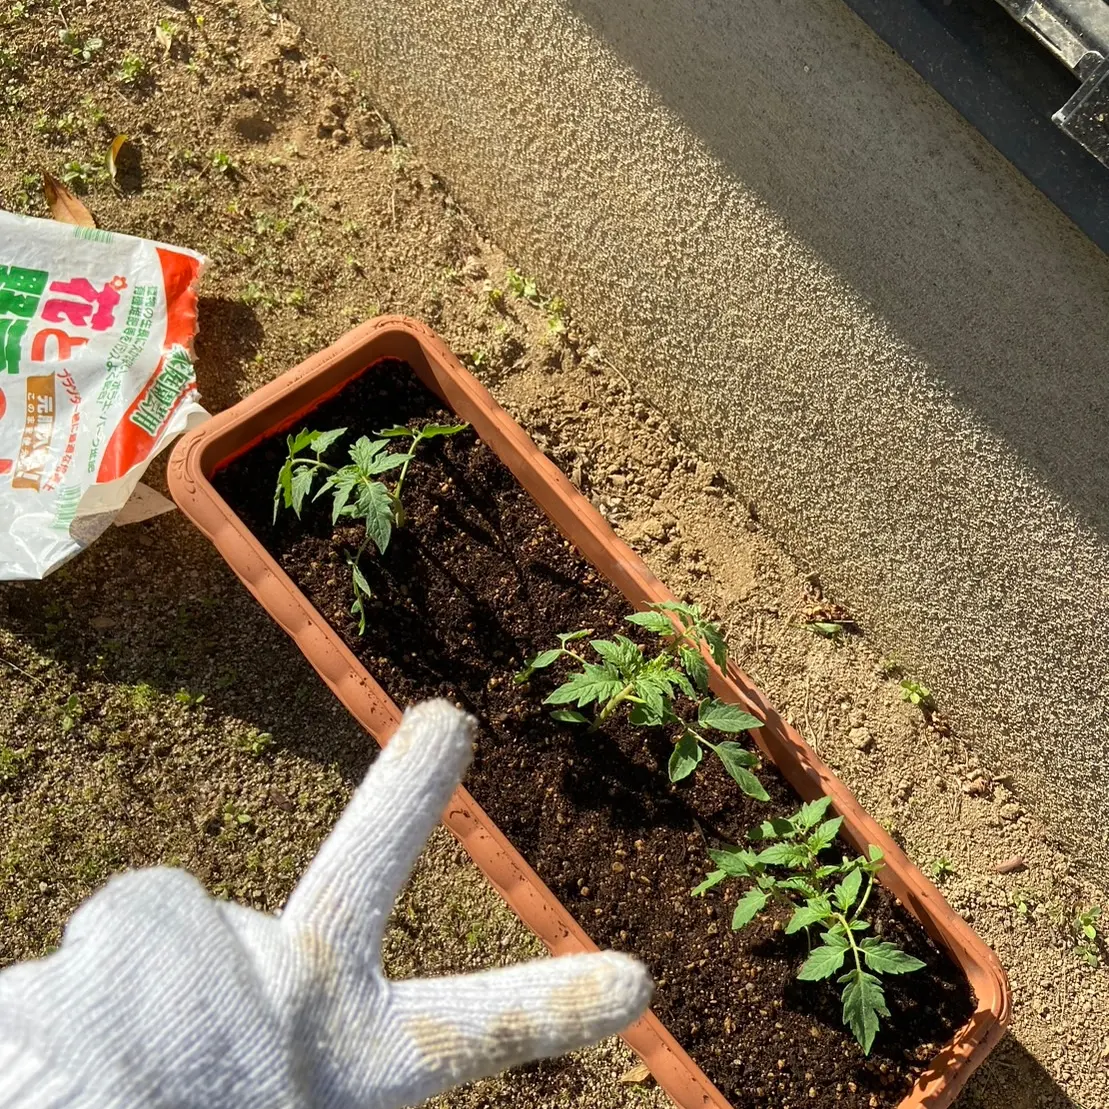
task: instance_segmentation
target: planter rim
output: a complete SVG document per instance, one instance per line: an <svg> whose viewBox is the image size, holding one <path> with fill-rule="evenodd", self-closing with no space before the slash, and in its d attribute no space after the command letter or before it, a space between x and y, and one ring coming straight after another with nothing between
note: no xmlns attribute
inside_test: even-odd
<svg viewBox="0 0 1109 1109"><path fill-rule="evenodd" d="M262 440L285 430L376 363L390 358L408 363L424 383L475 430L576 548L636 608L674 597L636 554L614 534L611 527L427 326L402 316L385 316L370 320L181 438L173 451L168 472L170 492L183 513L209 539L254 596L294 641L330 688L378 743L384 746L400 721L400 710L211 484L212 475ZM1009 981L995 954L947 904L940 893L748 677L729 660L725 673L714 672L711 686L718 697L741 704L765 723L750 734L805 801L827 794L844 820L842 833L858 850L873 842L884 851L886 864L879 878L965 973L978 1001L974 1014L941 1049L897 1109L946 1109L1004 1033L1012 1009ZM555 955L597 950L597 946L464 788L457 788L442 819L507 903ZM622 1034L680 1109L731 1109L730 1103L650 1011Z"/></svg>

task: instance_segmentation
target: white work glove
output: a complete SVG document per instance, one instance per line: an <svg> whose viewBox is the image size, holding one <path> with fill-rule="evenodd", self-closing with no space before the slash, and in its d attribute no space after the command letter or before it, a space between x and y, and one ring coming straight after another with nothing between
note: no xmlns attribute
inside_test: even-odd
<svg viewBox="0 0 1109 1109"><path fill-rule="evenodd" d="M625 1028L645 1009L652 989L646 970L632 958L614 953L546 959L471 975L390 982L382 973L379 950L390 909L413 863L470 760L473 721L443 701L411 709L277 918L210 898L197 881L181 871L159 868L117 876L74 913L57 953L0 971L0 1106L7 1109L396 1109L414 1104L451 1086L588 1044Z"/></svg>

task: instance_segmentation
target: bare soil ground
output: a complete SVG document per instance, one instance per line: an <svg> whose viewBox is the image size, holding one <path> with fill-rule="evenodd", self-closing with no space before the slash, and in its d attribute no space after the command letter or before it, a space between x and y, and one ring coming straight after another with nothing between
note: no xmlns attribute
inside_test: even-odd
<svg viewBox="0 0 1109 1109"><path fill-rule="evenodd" d="M960 1106L987 1109L1109 1105L1109 978L1102 950L1081 951L1074 915L1108 899L1073 868L1050 832L957 735L901 700L897 666L865 632L824 640L803 624L819 597L819 567L797 567L759 526L757 512L630 390L602 348L539 290L509 281L505 259L359 92L357 74L340 74L276 11L260 4L96 0L71 8L34 0L0 0L0 206L45 215L37 175L43 168L70 180L105 227L195 247L212 259L202 287L198 376L209 409L223 408L363 319L382 311L402 311L430 321L675 591L697 598L725 622L733 652L923 867L936 873L947 897L998 951L1016 990L1013 1031L972 1082ZM175 513L105 535L91 550L43 583L0 586L0 964L42 954L56 944L71 910L115 871L162 862L189 868L216 894L269 910L280 906L368 765L372 746L203 540ZM398 905L386 948L394 975L454 971L535 956L539 949L444 833L437 833ZM616 1042L437 1098L443 1108L664 1105L657 1089L617 1081L635 1060ZM115 134L131 135L131 152L113 189L103 159ZM1025 869L998 875L994 864L1019 855Z"/></svg>

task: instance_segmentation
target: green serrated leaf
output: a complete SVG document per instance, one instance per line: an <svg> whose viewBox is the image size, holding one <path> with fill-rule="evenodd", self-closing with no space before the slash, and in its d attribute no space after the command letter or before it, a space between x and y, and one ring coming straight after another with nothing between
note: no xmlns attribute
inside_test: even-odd
<svg viewBox="0 0 1109 1109"><path fill-rule="evenodd" d="M287 443L289 454L294 455L306 447L310 446L319 436L319 432L310 430L305 428L294 436L291 435L287 437Z"/></svg>
<svg viewBox="0 0 1109 1109"><path fill-rule="evenodd" d="M389 453L379 453L370 460L369 464L364 467L360 467L363 476L373 476L399 467L414 457L412 453L393 454Z"/></svg>
<svg viewBox="0 0 1109 1109"><path fill-rule="evenodd" d="M815 901L801 907L797 908L785 928L786 934L792 934L800 930L822 922L827 919L831 911L830 907L826 901L821 902Z"/></svg>
<svg viewBox="0 0 1109 1109"><path fill-rule="evenodd" d="M563 645L567 643L583 639L593 634L591 629L584 629L569 633L561 633L558 638Z"/></svg>
<svg viewBox="0 0 1109 1109"><path fill-rule="evenodd" d="M746 877L750 875L752 868L757 866L757 861L755 855L746 849L731 847L732 848L709 849L708 853L713 862L729 876Z"/></svg>
<svg viewBox="0 0 1109 1109"><path fill-rule="evenodd" d="M863 877L862 870L854 869L839 883L834 887L832 896L837 907L844 912L848 911L854 904L858 897L861 888Z"/></svg>
<svg viewBox="0 0 1109 1109"><path fill-rule="evenodd" d="M687 627L701 618L701 608L697 605L691 605L676 601L663 601L650 604L651 609L662 612L672 612L679 616L682 624Z"/></svg>
<svg viewBox="0 0 1109 1109"><path fill-rule="evenodd" d="M678 654L682 665L696 689L702 693L706 693L708 689L709 672L707 663L699 650L686 646L680 646Z"/></svg>
<svg viewBox="0 0 1109 1109"><path fill-rule="evenodd" d="M345 467L327 478L316 495L317 499L329 491L333 493L332 516L332 524L335 524L343 513L350 496L358 481L357 474L353 467Z"/></svg>
<svg viewBox="0 0 1109 1109"><path fill-rule="evenodd" d="M343 510L364 520L367 534L377 547L380 553L384 554L391 538L393 523L393 501L386 486L380 482L360 483L356 492L356 502L353 508L349 506Z"/></svg>
<svg viewBox="0 0 1109 1109"><path fill-rule="evenodd" d="M575 710L569 709L561 709L550 712L551 718L559 722L566 723L575 723L586 724L590 723L587 717Z"/></svg>
<svg viewBox="0 0 1109 1109"><path fill-rule="evenodd" d="M914 972L923 968L925 963L905 952L895 944L871 937L862 941L860 947L868 967L877 973L894 974L902 974Z"/></svg>
<svg viewBox="0 0 1109 1109"><path fill-rule="evenodd" d="M703 751L695 736L687 731L679 740L672 751L668 763L668 773L671 782L677 782L686 778L697 768L703 757Z"/></svg>
<svg viewBox="0 0 1109 1109"><path fill-rule="evenodd" d="M764 822L756 829L750 833L750 838L756 841L777 839L786 836L792 836L796 830L791 820L784 818L775 818Z"/></svg>
<svg viewBox="0 0 1109 1109"><path fill-rule="evenodd" d="M644 706L652 716L661 719L665 712L669 694L648 676L644 675L635 681L634 693L643 700Z"/></svg>
<svg viewBox="0 0 1109 1109"><path fill-rule="evenodd" d="M818 981L829 977L841 969L846 955L846 950L840 947L824 945L814 949L804 963L797 975L798 979L806 981Z"/></svg>
<svg viewBox="0 0 1109 1109"><path fill-rule="evenodd" d="M769 801L769 796L760 781L746 766L751 765L752 755L735 742L723 742L715 746L714 752L719 758L729 776L737 783L744 794L758 801Z"/></svg>
<svg viewBox="0 0 1109 1109"><path fill-rule="evenodd" d="M538 654L528 663L528 667L532 670L536 670L545 668L551 665L561 657L562 651L558 649L551 649Z"/></svg>
<svg viewBox="0 0 1109 1109"><path fill-rule="evenodd" d="M850 943L841 924L837 924L831 929L823 933L821 937L823 942L827 946L838 947L845 951L849 949Z"/></svg>
<svg viewBox="0 0 1109 1109"><path fill-rule="evenodd" d="M831 797L825 796L816 800L803 804L797 815L793 818L793 822L798 829L804 831L815 827L824 817L831 803Z"/></svg>
<svg viewBox="0 0 1109 1109"><path fill-rule="evenodd" d="M724 702L717 699L705 699L698 707L698 722L702 726L729 733L736 733L763 726L762 722L736 705Z"/></svg>
<svg viewBox="0 0 1109 1109"><path fill-rule="evenodd" d="M375 433L378 438L393 438L404 437L415 438L417 431L399 425L395 425L386 429L380 430Z"/></svg>
<svg viewBox="0 0 1109 1109"><path fill-rule="evenodd" d="M352 461L359 470L366 473L376 457L387 447L386 441L378 440L371 440L365 436L361 436L350 448L349 453Z"/></svg>
<svg viewBox="0 0 1109 1109"><path fill-rule="evenodd" d="M776 885L779 889L786 890L790 890L798 892L808 899L816 898L817 892L815 888L807 879L795 876L777 881Z"/></svg>
<svg viewBox="0 0 1109 1109"><path fill-rule="evenodd" d="M346 427L318 433L310 444L313 451L318 458L343 435L347 432Z"/></svg>
<svg viewBox="0 0 1109 1109"><path fill-rule="evenodd" d="M350 563L354 587L356 592L367 598L372 597L372 591L357 561L350 558Z"/></svg>
<svg viewBox="0 0 1109 1109"><path fill-rule="evenodd" d="M808 859L808 854L803 846L785 841L772 844L759 853L757 857L758 861L764 865L792 866L803 866Z"/></svg>
<svg viewBox="0 0 1109 1109"><path fill-rule="evenodd" d="M628 622L642 627L653 633L660 635L672 635L676 633L673 622L661 612L653 611L645 611L631 614L625 618Z"/></svg>
<svg viewBox="0 0 1109 1109"><path fill-rule="evenodd" d="M635 726L657 727L667 722L666 714L661 715L644 704L633 704L629 713L629 721Z"/></svg>
<svg viewBox="0 0 1109 1109"><path fill-rule="evenodd" d="M282 502L287 509L292 506L292 468L295 460L288 458L279 471L275 492L273 520L275 521Z"/></svg>
<svg viewBox="0 0 1109 1109"><path fill-rule="evenodd" d="M291 482L291 505L297 517L300 517L304 499L310 490L316 473L315 469L310 466L301 466L293 470Z"/></svg>
<svg viewBox="0 0 1109 1109"><path fill-rule="evenodd" d="M814 854L818 854L832 845L838 835L843 822L843 817L835 817L820 824L806 842L808 847Z"/></svg>
<svg viewBox="0 0 1109 1109"><path fill-rule="evenodd" d="M606 702L623 688L625 684L617 671L607 663L601 666L586 662L582 671L574 674L561 686L548 696L544 703L553 705L566 704L576 704L580 709L596 702Z"/></svg>
<svg viewBox="0 0 1109 1109"><path fill-rule="evenodd" d="M444 436L451 436L459 433L467 429L470 425L467 423L461 423L452 425L430 424L421 429L418 433L419 439L429 439Z"/></svg>
<svg viewBox="0 0 1109 1109"><path fill-rule="evenodd" d="M879 1017L889 1016L880 980L864 971L853 970L838 980L845 985L842 995L844 1023L851 1029L865 1054L869 1054L880 1025Z"/></svg>
<svg viewBox="0 0 1109 1109"><path fill-rule="evenodd" d="M705 641L718 668L724 670L727 663L727 645L715 624L706 624L699 625L698 629Z"/></svg>
<svg viewBox="0 0 1109 1109"><path fill-rule="evenodd" d="M615 667L622 674L629 679L641 669L644 663L642 651L634 642L622 635L617 635L614 640L592 640L591 645L604 661Z"/></svg>
<svg viewBox="0 0 1109 1109"><path fill-rule="evenodd" d="M710 873L705 880L691 890L691 896L701 896L710 889L714 887L724 880L728 875L726 871L722 870L717 870Z"/></svg>
<svg viewBox="0 0 1109 1109"><path fill-rule="evenodd" d="M761 890L752 889L747 892L737 905L732 920L732 929L738 931L749 923L765 906L768 900L768 894Z"/></svg>

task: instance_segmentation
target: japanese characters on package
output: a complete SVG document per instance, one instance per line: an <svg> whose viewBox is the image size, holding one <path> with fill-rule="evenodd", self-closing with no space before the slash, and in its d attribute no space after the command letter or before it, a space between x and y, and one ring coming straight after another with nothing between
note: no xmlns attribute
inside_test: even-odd
<svg viewBox="0 0 1109 1109"><path fill-rule="evenodd" d="M105 231L0 212L0 579L40 578L92 542L124 505L151 459L179 433L208 417L199 403L191 354L196 325L196 285L205 260L191 251Z"/></svg>

